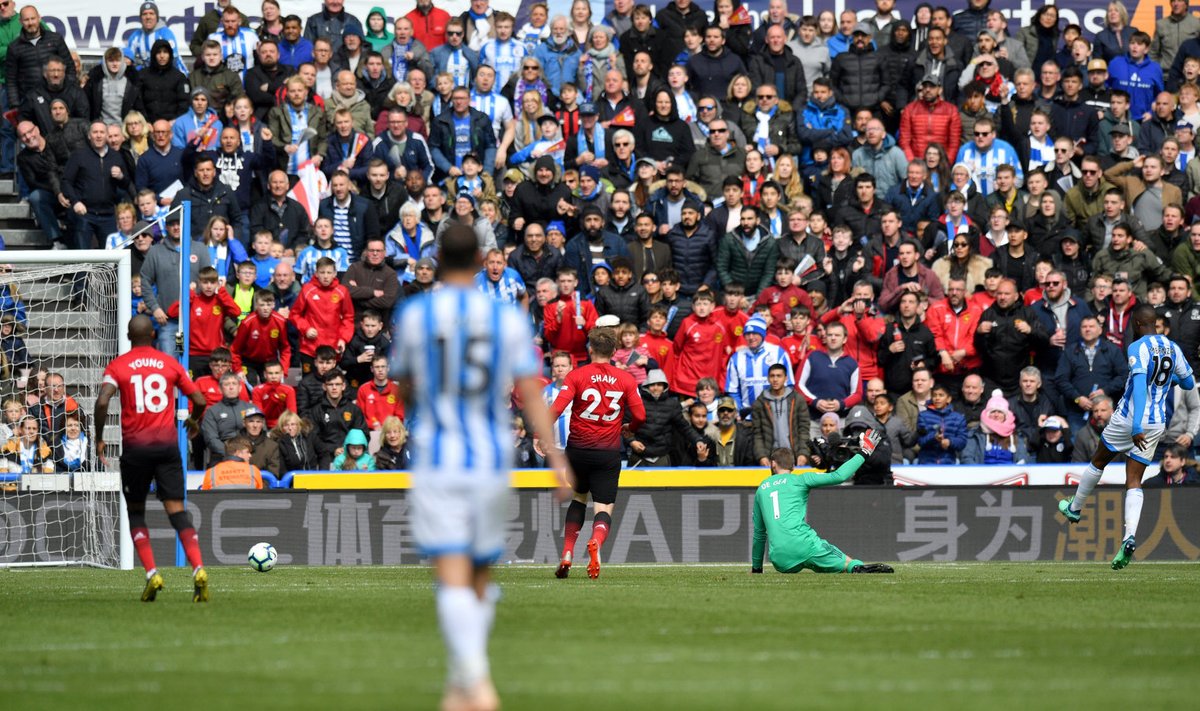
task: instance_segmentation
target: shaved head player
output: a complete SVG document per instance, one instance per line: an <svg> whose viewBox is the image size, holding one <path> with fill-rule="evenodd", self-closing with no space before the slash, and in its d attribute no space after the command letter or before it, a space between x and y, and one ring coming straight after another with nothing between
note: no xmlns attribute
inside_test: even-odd
<svg viewBox="0 0 1200 711"><path fill-rule="evenodd" d="M151 483L156 483L156 491L183 546L193 570L193 602L208 602L208 576L203 566L197 536L183 501L185 487L184 472L176 434L174 397L176 388L193 402L195 418L202 415L206 402L180 363L152 346L155 336L153 324L148 316L139 315L130 320L128 334L132 349L112 361L106 369L94 410L97 456L102 462L105 452L104 431L110 400L114 394L120 392L122 451L120 462L121 477L133 541L147 578L141 598L144 602L154 601L164 582L155 565L145 518L145 504Z"/></svg>

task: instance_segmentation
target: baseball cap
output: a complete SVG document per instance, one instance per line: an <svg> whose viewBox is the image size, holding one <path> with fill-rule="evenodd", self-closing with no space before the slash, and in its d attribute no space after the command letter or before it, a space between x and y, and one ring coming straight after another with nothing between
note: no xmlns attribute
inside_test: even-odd
<svg viewBox="0 0 1200 711"><path fill-rule="evenodd" d="M717 405L717 410L719 411L725 409L737 411L737 408L733 398L726 396L719 399Z"/></svg>
<svg viewBox="0 0 1200 711"><path fill-rule="evenodd" d="M1114 124L1110 131L1110 135L1122 135L1131 136L1132 134L1129 127L1126 123L1122 122L1120 123Z"/></svg>
<svg viewBox="0 0 1200 711"><path fill-rule="evenodd" d="M934 75L930 74L925 74L918 83L918 86L928 84L936 86L940 86L940 83Z"/></svg>
<svg viewBox="0 0 1200 711"><path fill-rule="evenodd" d="M1195 132L1195 128L1190 122L1183 120L1177 122L1174 126L1175 130L1186 129Z"/></svg>
<svg viewBox="0 0 1200 711"><path fill-rule="evenodd" d="M873 36L873 32L867 22L860 22L855 25L851 35L858 34L864 34L869 36Z"/></svg>
<svg viewBox="0 0 1200 711"><path fill-rule="evenodd" d="M620 317L612 314L607 314L597 318L595 325L596 328L613 328L620 325ZM595 266L595 268L607 268L607 264L602 263Z"/></svg>
<svg viewBox="0 0 1200 711"><path fill-rule="evenodd" d="M556 116L548 113L540 116L537 121L539 125L546 123L553 123L558 124L559 122Z"/></svg>
<svg viewBox="0 0 1200 711"><path fill-rule="evenodd" d="M244 411L242 416L243 420L248 419L252 417L261 417L265 419L265 414L261 410L256 407L252 406Z"/></svg>
<svg viewBox="0 0 1200 711"><path fill-rule="evenodd" d="M524 174L518 168L509 168L503 175L503 180L515 183L521 183L525 178Z"/></svg>
<svg viewBox="0 0 1200 711"><path fill-rule="evenodd" d="M1095 71L1107 71L1108 66L1105 60L1097 58L1089 61L1087 64L1086 68L1088 72Z"/></svg>
<svg viewBox="0 0 1200 711"><path fill-rule="evenodd" d="M1069 428L1067 424L1060 416L1050 416L1042 423L1042 429L1055 430L1064 430Z"/></svg>
<svg viewBox="0 0 1200 711"><path fill-rule="evenodd" d="M647 377L644 383L647 386L657 384L668 385L668 381L663 370L659 369L654 369L647 372Z"/></svg>
<svg viewBox="0 0 1200 711"><path fill-rule="evenodd" d="M598 115L598 110L593 102L584 102L579 107L579 113L581 116L592 115Z"/></svg>

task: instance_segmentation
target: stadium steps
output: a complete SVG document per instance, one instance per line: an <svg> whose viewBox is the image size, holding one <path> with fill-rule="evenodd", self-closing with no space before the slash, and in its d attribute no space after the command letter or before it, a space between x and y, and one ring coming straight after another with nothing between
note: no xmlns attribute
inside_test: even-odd
<svg viewBox="0 0 1200 711"><path fill-rule="evenodd" d="M50 241L34 221L28 203L21 203L16 193L15 181L11 179L0 180L0 234L3 238L7 249L49 249L51 245Z"/></svg>

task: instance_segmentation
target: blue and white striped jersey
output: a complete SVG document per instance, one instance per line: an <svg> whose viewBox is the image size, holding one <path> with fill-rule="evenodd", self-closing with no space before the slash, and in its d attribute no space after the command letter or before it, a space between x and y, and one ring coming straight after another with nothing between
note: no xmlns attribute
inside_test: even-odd
<svg viewBox="0 0 1200 711"><path fill-rule="evenodd" d="M316 266L317 261L324 256L334 260L338 274L345 272L349 267L349 254L343 247L335 246L327 249L318 247L315 243L302 249L297 256L294 268L302 284L306 283L315 276Z"/></svg>
<svg viewBox="0 0 1200 711"><path fill-rule="evenodd" d="M794 386L794 377L789 357L783 348L774 344L764 342L758 350L743 349L735 352L729 359L726 375L726 390L734 400L740 410L749 409L760 394L769 389L767 376L770 366L779 363L787 369L787 386Z"/></svg>
<svg viewBox="0 0 1200 711"><path fill-rule="evenodd" d="M514 305L518 304L527 291L526 286L518 271L506 266L498 281L492 281L489 277L486 270L482 270L475 276L475 283L480 292L488 295L495 300L505 303Z"/></svg>
<svg viewBox="0 0 1200 711"><path fill-rule="evenodd" d="M253 31L242 26L235 35L231 37L225 33L223 29L211 34L208 39L217 41L221 44L222 56L227 68L236 73L244 80L246 70L254 66L255 51L258 45L258 35Z"/></svg>
<svg viewBox="0 0 1200 711"><path fill-rule="evenodd" d="M1123 418L1132 421L1134 417L1135 399L1139 394L1134 392L1134 376L1142 373L1146 378L1145 406L1140 423L1135 423L1137 429L1149 427L1165 427L1168 423L1168 402L1172 399L1175 381L1182 382L1192 377L1193 372L1184 354L1177 344L1163 335L1147 335L1130 344L1127 351L1130 370L1125 389L1115 411Z"/></svg>
<svg viewBox="0 0 1200 711"><path fill-rule="evenodd" d="M512 75L519 71L520 64L526 55L526 46L511 38L503 42L497 39L490 39L482 45L479 51L480 64L493 67L497 73L495 86L504 87Z"/></svg>
<svg viewBox="0 0 1200 711"><path fill-rule="evenodd" d="M961 146L956 159L956 163L964 163L970 171L973 182L982 195L988 195L994 191L996 170L1000 165L1007 164L1013 166L1016 174L1016 184L1019 188L1023 184L1024 174L1018 155L1012 145L1000 139L996 139L986 152L980 152L974 142L968 141Z"/></svg>
<svg viewBox="0 0 1200 711"><path fill-rule="evenodd" d="M444 477L482 472L506 477L513 459L513 439L510 400L514 380L539 375L541 369L532 349L532 334L524 316L512 306L498 302L472 288L449 286L408 299L396 319L391 361L393 378L408 378L412 384L412 405L409 416L414 471Z"/></svg>
<svg viewBox="0 0 1200 711"><path fill-rule="evenodd" d="M556 444L561 448L566 446L568 440L570 429L570 418L572 405L568 404L561 415L555 422L553 426ZM551 383L546 385L543 391L543 399L548 406L552 405L556 399L563 386L562 384Z"/></svg>
<svg viewBox="0 0 1200 711"><path fill-rule="evenodd" d="M188 71L180 55L174 33L166 26L161 23L148 33L141 26L132 31L127 40L123 53L132 63L135 69L140 71L152 63L151 51L155 42L159 40L167 41L171 47L176 68L187 77Z"/></svg>

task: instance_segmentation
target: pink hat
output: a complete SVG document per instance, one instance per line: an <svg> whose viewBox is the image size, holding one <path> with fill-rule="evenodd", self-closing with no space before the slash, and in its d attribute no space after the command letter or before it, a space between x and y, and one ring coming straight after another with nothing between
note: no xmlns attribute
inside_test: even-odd
<svg viewBox="0 0 1200 711"><path fill-rule="evenodd" d="M1009 437L1015 429L1015 417L1001 391L997 388L992 394L985 407L981 416L980 426L985 432L995 434L1001 437Z"/></svg>

